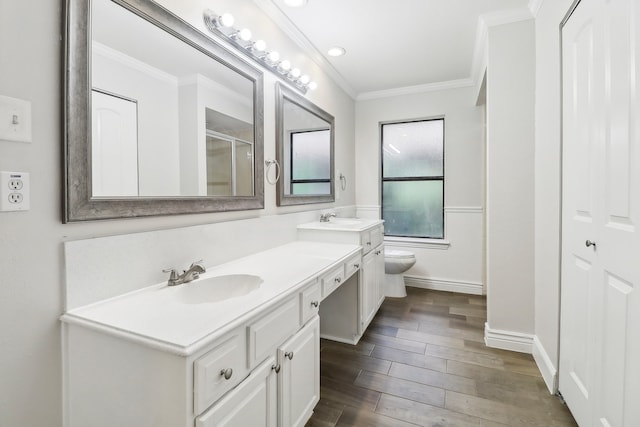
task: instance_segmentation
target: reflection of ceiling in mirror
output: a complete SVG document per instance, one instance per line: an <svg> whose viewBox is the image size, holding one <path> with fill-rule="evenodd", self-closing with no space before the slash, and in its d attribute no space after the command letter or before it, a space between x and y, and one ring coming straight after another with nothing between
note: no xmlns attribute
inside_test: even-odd
<svg viewBox="0 0 640 427"><path fill-rule="evenodd" d="M100 43L172 75L179 80L187 78L196 74L200 74L220 84L233 89L238 94L251 100L253 96L253 85L251 81L161 29L125 9L109 0L92 0L92 39Z"/></svg>
<svg viewBox="0 0 640 427"><path fill-rule="evenodd" d="M283 107L284 121L286 130L305 129L305 130L323 128L329 128L329 123L295 103L285 98L284 106Z"/></svg>
<svg viewBox="0 0 640 427"><path fill-rule="evenodd" d="M206 124L207 130L211 130L222 134L235 137L240 138L246 141L253 142L253 124L242 121L235 118L209 108L205 108Z"/></svg>

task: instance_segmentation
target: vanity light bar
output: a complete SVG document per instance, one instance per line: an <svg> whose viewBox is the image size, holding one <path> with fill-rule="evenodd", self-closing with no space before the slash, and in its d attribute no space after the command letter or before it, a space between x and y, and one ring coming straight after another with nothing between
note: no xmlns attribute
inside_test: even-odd
<svg viewBox="0 0 640 427"><path fill-rule="evenodd" d="M304 93L309 89L314 90L317 88L317 84L307 75L302 73L300 69L292 66L290 61L286 59L282 60L279 53L275 50L271 51L266 50L266 44L262 39L252 40L252 34L250 30L246 28L238 30L233 27L234 20L232 15L228 13L219 15L209 9L203 10L203 17L205 25L210 32L216 35L221 36L233 45L259 63L277 75L293 84L293 86Z"/></svg>

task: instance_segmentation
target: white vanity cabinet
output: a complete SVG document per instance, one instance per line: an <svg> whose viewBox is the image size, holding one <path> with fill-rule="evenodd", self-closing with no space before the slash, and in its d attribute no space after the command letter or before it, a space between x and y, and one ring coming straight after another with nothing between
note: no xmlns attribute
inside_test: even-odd
<svg viewBox="0 0 640 427"><path fill-rule="evenodd" d="M216 276L242 271L259 275L265 280L253 298L227 300L223 303L185 303L178 299L181 289L156 286L68 312L63 315L64 405L64 427L101 427L124 426L147 427L194 427L245 426L283 427L304 426L319 400L320 386L320 352L319 309L322 299L323 278L343 278L354 273L351 263L360 263L360 251L357 245L330 245L294 242L285 247L257 254L216 272ZM265 272L257 271L265 265L270 265Z"/></svg>
<svg viewBox="0 0 640 427"><path fill-rule="evenodd" d="M384 248L383 244L384 232L382 220L375 220L340 218L335 218L328 222L316 222L298 225L298 239L303 240L325 242L359 244L362 248L362 259L344 263L347 267L360 271L356 296L350 293L347 286L341 286L340 295L323 301L324 306L321 314L322 326L321 324L322 337L344 342L356 343L364 332L384 300ZM336 277L330 278L323 283L323 299L327 297L343 280L336 271ZM353 304L357 304L357 332L350 333L352 328L351 321L345 314Z"/></svg>
<svg viewBox="0 0 640 427"><path fill-rule="evenodd" d="M251 373L244 381L221 399L203 414L196 419L195 427L262 427L289 427L303 426L313 413L313 409L319 400L320 387L319 366L320 351L319 344L319 319L315 315L297 334L277 348L277 357L270 356L256 368Z"/></svg>

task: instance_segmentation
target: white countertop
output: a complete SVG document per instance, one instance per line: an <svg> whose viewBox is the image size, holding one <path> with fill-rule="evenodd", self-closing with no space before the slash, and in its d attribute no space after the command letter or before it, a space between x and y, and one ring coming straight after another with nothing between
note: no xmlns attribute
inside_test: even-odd
<svg viewBox="0 0 640 427"><path fill-rule="evenodd" d="M327 222L322 222L318 221L302 224L297 226L298 229L307 230L324 230L347 231L360 232L384 223L384 221L379 219L346 218L336 217L338 218L332 218Z"/></svg>
<svg viewBox="0 0 640 427"><path fill-rule="evenodd" d="M322 273L355 254L361 249L359 245L297 241L211 268L198 279L233 274L246 274L259 276L263 281L259 288L245 295L217 302L186 303L175 297L182 287L188 287L193 282L171 287L163 283L147 287L137 291L71 310L61 317L61 321L81 325L130 339L184 356L192 354L253 315L260 309L276 304Z"/></svg>

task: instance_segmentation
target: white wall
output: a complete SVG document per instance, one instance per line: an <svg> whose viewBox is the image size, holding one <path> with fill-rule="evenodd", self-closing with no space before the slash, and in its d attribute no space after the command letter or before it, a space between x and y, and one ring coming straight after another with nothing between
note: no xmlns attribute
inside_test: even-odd
<svg viewBox="0 0 640 427"><path fill-rule="evenodd" d="M559 355L558 340L559 333L560 223L561 179L561 92L560 59L560 23L574 0L556 0L543 2L535 21L536 37L535 148L535 332L537 339L533 354L550 389L554 388Z"/></svg>
<svg viewBox="0 0 640 427"><path fill-rule="evenodd" d="M407 272L408 283L417 286L482 293L482 231L483 199L482 195L483 175L483 107L477 107L474 87L460 88L358 101L356 105L356 195L358 210L379 213L380 199L380 146L379 123L386 121L445 116L445 239L451 243L448 247L428 245L418 243L408 244L388 243L387 247L406 248L416 253L417 264Z"/></svg>
<svg viewBox="0 0 640 427"><path fill-rule="evenodd" d="M354 185L350 185L335 204L280 208L275 205L275 188L265 183L265 209L256 211L103 221L63 225L61 221L62 199L62 72L61 1L39 0L28 1L0 0L0 71L0 94L31 101L33 116L33 140L31 144L0 141L0 170L31 172L31 209L26 212L0 213L0 386L0 426L37 426L58 427L62 424L60 334L59 316L63 310L63 293L65 280L63 242L94 237L170 229L177 229L181 245L188 245L188 227L183 234L178 227L225 222L206 238L215 245L214 251L240 253L270 244L270 234L249 235L243 230L244 218L264 227L276 228L289 238L297 221L305 220L307 213L282 215L290 212L316 210L333 206L344 207L354 205ZM220 1L221 8L235 14L239 25L246 25L285 53L319 83L319 88L307 96L336 117L336 166L350 178L354 177L354 102L289 42L250 0ZM265 158L275 158L275 77L265 73ZM204 7L218 9L216 0L162 1L195 26L203 29L201 12ZM165 266L154 260L130 261L132 265L154 271ZM176 259L176 264L183 264L185 259ZM196 254L185 253L190 259ZM125 273L129 265L122 265ZM317 217L317 211L309 215Z"/></svg>
<svg viewBox="0 0 640 427"><path fill-rule="evenodd" d="M528 348L506 347L523 351L531 351L531 338L534 331L534 271L533 267L534 247L534 168L534 73L535 67L534 20L527 20L514 23L490 27L488 34L487 86L487 202L486 210L487 236L487 295L488 309L487 336L499 334L498 341L505 339L516 344L523 334L526 338ZM505 348L502 343L488 340L489 344Z"/></svg>

